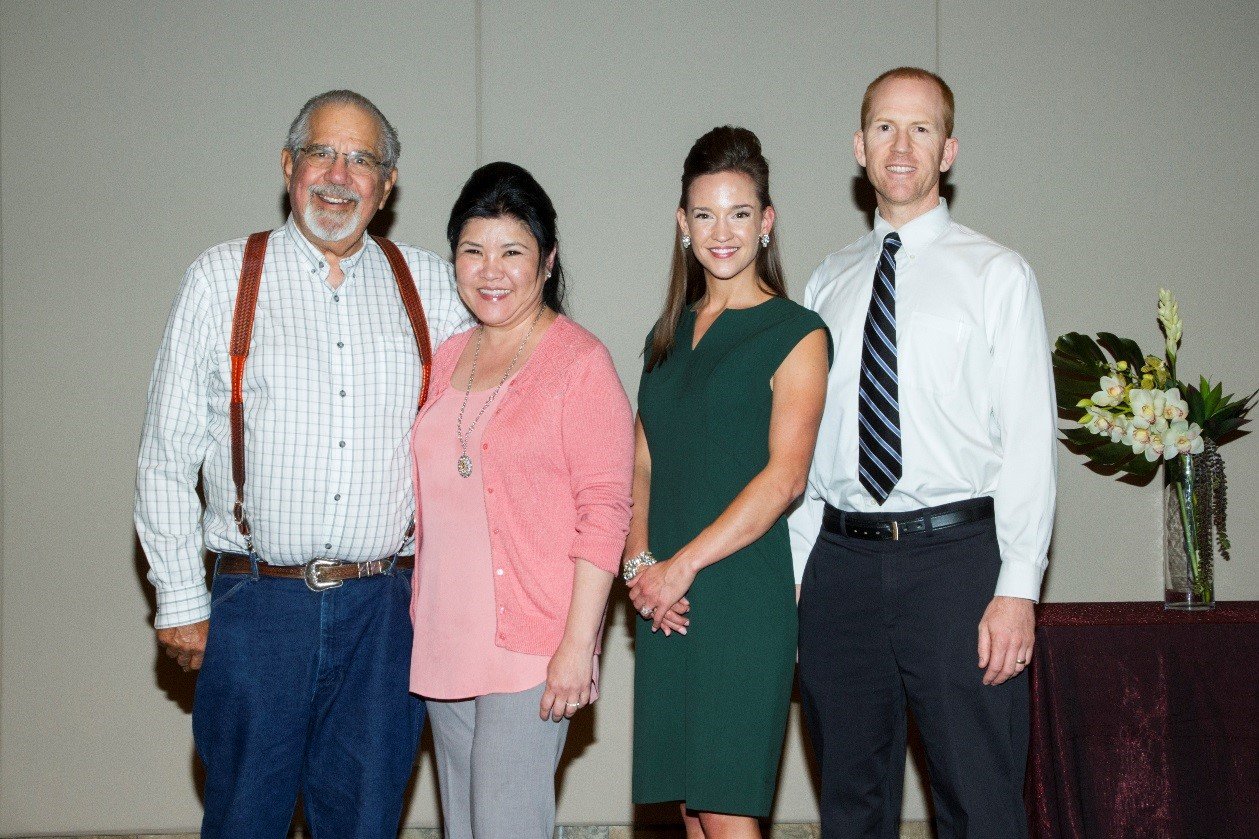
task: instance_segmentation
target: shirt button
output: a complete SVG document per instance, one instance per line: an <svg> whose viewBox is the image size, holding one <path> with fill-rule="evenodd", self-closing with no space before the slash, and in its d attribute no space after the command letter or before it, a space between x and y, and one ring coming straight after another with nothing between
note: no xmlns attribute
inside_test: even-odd
<svg viewBox="0 0 1259 839"><path fill-rule="evenodd" d="M332 298L334 302L339 302L339 295L334 294Z"/></svg>
<svg viewBox="0 0 1259 839"><path fill-rule="evenodd" d="M346 442L342 440L343 441L339 441L338 445L340 448L344 448L346 446Z"/></svg>
<svg viewBox="0 0 1259 839"><path fill-rule="evenodd" d="M500 568L496 570L496 574L499 576L503 576L505 572L504 573L504 569Z"/></svg>
<svg viewBox="0 0 1259 839"><path fill-rule="evenodd" d="M334 495L334 500L339 501L343 497L339 493Z"/></svg>
<svg viewBox="0 0 1259 839"><path fill-rule="evenodd" d="M339 391L339 395L342 397L346 397L346 391L343 389Z"/></svg>
<svg viewBox="0 0 1259 839"><path fill-rule="evenodd" d="M336 345L339 349L344 347L344 342L340 341L338 341Z"/></svg>
<svg viewBox="0 0 1259 839"><path fill-rule="evenodd" d="M325 543L325 549L330 549L333 547L332 543Z"/></svg>

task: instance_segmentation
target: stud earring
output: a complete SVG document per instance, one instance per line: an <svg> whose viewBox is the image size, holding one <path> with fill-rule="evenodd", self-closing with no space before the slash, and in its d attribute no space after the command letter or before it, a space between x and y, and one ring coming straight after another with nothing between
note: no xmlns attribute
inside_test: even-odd
<svg viewBox="0 0 1259 839"><path fill-rule="evenodd" d="M768 233L763 233L760 238L760 242L762 247L768 247L770 241L770 237Z"/></svg>
<svg viewBox="0 0 1259 839"><path fill-rule="evenodd" d="M691 244L691 238L687 235L681 235L681 245L684 249L688 249Z"/></svg>

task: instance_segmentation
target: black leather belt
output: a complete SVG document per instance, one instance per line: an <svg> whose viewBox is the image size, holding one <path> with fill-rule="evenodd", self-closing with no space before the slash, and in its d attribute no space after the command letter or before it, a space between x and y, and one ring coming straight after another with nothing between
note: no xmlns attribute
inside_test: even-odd
<svg viewBox="0 0 1259 839"><path fill-rule="evenodd" d="M311 591L321 591L338 587L346 580L359 579L383 574L393 570L408 570L414 568L414 555L407 555L360 563L338 561L319 557L301 565L273 565L258 560L257 569L259 576L304 579ZM220 553L216 571L221 574L253 574L253 565L248 555L233 553Z"/></svg>
<svg viewBox="0 0 1259 839"><path fill-rule="evenodd" d="M842 511L828 504L825 508L822 527L824 531L837 535L868 540L898 540L907 535L929 532L994 517L993 499L985 497L902 513L858 513Z"/></svg>

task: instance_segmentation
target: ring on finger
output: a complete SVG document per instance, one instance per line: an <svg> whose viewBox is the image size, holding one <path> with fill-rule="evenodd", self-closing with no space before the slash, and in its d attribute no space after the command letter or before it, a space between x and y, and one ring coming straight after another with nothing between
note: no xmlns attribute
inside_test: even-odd
<svg viewBox="0 0 1259 839"><path fill-rule="evenodd" d="M640 614L645 618L650 618L654 612L654 607L645 607L640 610Z"/></svg>
<svg viewBox="0 0 1259 839"><path fill-rule="evenodd" d="M1020 658L1015 660L1016 665L1024 666L1028 663L1026 659Z"/></svg>

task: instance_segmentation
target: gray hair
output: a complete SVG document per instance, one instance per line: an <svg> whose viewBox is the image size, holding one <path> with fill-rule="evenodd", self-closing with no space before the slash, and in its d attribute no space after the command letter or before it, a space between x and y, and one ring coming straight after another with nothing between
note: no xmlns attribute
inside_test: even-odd
<svg viewBox="0 0 1259 839"><path fill-rule="evenodd" d="M292 123L284 147L295 157L298 150L308 142L311 115L319 108L326 105L352 105L358 107L372 115L377 121L383 143L381 151L382 177L395 168L401 152L400 144L397 132L377 106L364 96L353 91L342 89L325 92L312 98L305 103Z"/></svg>

